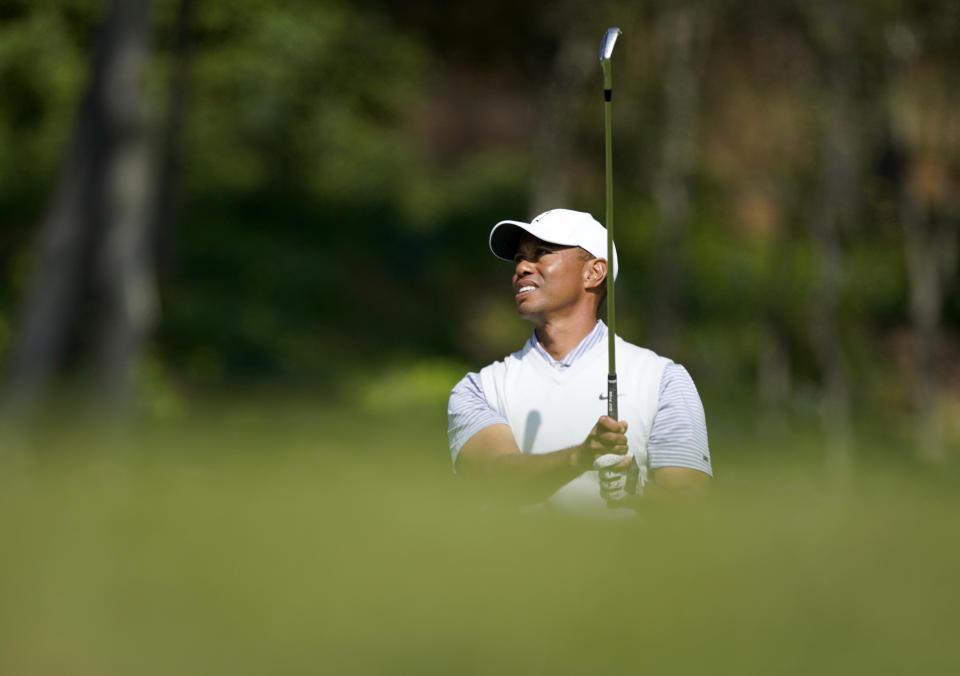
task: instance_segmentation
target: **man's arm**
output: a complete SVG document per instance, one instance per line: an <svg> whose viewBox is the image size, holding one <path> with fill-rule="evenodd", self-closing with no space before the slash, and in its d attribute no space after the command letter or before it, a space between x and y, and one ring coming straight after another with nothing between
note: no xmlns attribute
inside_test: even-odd
<svg viewBox="0 0 960 676"><path fill-rule="evenodd" d="M521 454L509 427L503 423L482 428L465 443L457 457L455 468L458 473L484 480L493 486L504 490L511 496L524 504L541 502L552 495L558 489L592 467L595 458L607 453L623 454L627 452L626 424L603 415L591 430L582 444L548 453L528 455Z"/></svg>
<svg viewBox="0 0 960 676"><path fill-rule="evenodd" d="M686 369L677 364L670 364L665 369L661 380L658 410L653 420L648 446L652 480L645 490L645 496L651 498L702 493L709 487L712 471L703 406L693 381Z"/></svg>
<svg viewBox="0 0 960 676"><path fill-rule="evenodd" d="M669 501L677 499L695 498L705 494L709 488L711 477L705 473L697 470L681 467L665 467L652 471L652 481L644 488L644 499L663 501Z"/></svg>

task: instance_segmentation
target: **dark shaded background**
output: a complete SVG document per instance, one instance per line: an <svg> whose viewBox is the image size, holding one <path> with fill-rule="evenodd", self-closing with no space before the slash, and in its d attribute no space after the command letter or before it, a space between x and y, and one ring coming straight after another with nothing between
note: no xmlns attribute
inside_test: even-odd
<svg viewBox="0 0 960 676"><path fill-rule="evenodd" d="M815 428L841 464L866 434L896 439L903 456L943 460L955 453L960 433L958 234L960 227L960 102L954 86L960 57L958 2L669 2L533 3L241 2L68 0L61 2L4 2L0 8L0 344L8 409L19 414L76 394L130 415L186 415L203 397L263 390L306 393L333 406L368 402L387 408L416 399L438 403L463 373L517 348L530 328L515 317L508 290L510 269L486 251L488 228L502 218L527 218L552 205L588 210L602 219L602 113L597 45L608 25L624 29L614 58L614 151L617 234L622 261L617 318L621 335L685 363L703 392L711 426L784 435Z"/></svg>

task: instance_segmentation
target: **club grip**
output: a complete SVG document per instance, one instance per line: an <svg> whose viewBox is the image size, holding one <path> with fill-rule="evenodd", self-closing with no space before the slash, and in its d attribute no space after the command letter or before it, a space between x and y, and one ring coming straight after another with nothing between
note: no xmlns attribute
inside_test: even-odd
<svg viewBox="0 0 960 676"><path fill-rule="evenodd" d="M607 409L607 415L615 420L619 420L617 402L617 378L616 374L610 374L608 378Z"/></svg>

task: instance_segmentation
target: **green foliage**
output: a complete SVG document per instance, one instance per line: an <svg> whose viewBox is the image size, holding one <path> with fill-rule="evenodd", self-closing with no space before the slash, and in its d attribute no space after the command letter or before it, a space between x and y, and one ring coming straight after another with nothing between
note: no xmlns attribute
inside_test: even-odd
<svg viewBox="0 0 960 676"><path fill-rule="evenodd" d="M95 20L99 3L91 1L59 3L13 3L0 14L0 81L3 91L0 101L0 146L3 150L0 171L0 266L10 265L12 255L31 243L29 235L40 212L45 193L57 178L57 166L69 137L77 103L88 74L87 51L91 38L91 25ZM10 303L10 283L19 284L21 280L7 273L0 288L0 300Z"/></svg>
<svg viewBox="0 0 960 676"><path fill-rule="evenodd" d="M444 410L452 384L458 381L467 370L464 364L450 360L433 358L418 361L414 360L371 373L366 378L357 373L351 380L352 397L362 409L376 415L415 410L432 409L436 411Z"/></svg>
<svg viewBox="0 0 960 676"><path fill-rule="evenodd" d="M279 186L304 192L302 199L353 201L357 195L378 194L389 200L391 187L415 149L396 127L404 122L423 85L426 55L420 46L394 31L380 17L350 8L347 3L305 3L257 4L248 11L225 14L201 3L197 30L212 37L199 45L194 68L194 99L188 133L188 168L187 185L198 192L247 191Z"/></svg>
<svg viewBox="0 0 960 676"><path fill-rule="evenodd" d="M233 4L194 2L174 227L160 238L172 245L160 259L163 312L143 378L149 399L176 401L176 391L272 381L348 391L353 375L386 373L401 382L433 358L474 368L519 346L530 328L514 316L508 292L510 269L486 255L486 233L500 218L528 217L529 188L541 163L530 158L557 55L569 41L592 45L609 23L623 26L614 117L618 240L622 261L618 315L622 335L640 343L653 334L649 309L660 292L654 272L662 250L656 190L668 124L660 20L676 3L504 3L464 6L447 3L327 2L242 0ZM840 233L843 256L837 324L858 402L901 402L909 385L903 340L909 300L899 209L907 174L906 151L919 155L912 179L934 200L956 192L956 101L950 94L957 42L950 3L847 2L837 20L828 4L692 3L704 16L697 60L696 162L689 180L691 217L680 241L680 334L666 352L693 367L698 384L754 389L762 345L773 336L783 349L798 401L824 380L809 336L819 263L809 227L822 200L823 134L836 90L848 93L858 182ZM6 2L0 9L0 299L0 355L9 344L16 308L31 269L36 228L49 198L89 73L106 2L71 0L64 2ZM555 142L571 144L569 206L599 212L602 203L601 100L589 78L583 90L565 90L573 136ZM178 0L152 2L154 33L147 112L160 153L173 65ZM955 332L960 313L960 286L953 284L945 299L947 332ZM851 86L831 89L838 59Z"/></svg>

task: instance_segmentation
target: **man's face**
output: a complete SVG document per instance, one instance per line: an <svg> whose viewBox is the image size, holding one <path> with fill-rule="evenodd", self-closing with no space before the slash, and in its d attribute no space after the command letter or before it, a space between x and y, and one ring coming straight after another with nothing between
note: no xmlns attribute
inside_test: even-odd
<svg viewBox="0 0 960 676"><path fill-rule="evenodd" d="M515 267L513 286L519 314L526 319L533 321L572 309L584 301L591 257L579 247L559 245L545 242L527 234L523 238L514 257Z"/></svg>

